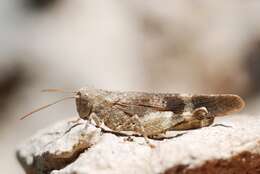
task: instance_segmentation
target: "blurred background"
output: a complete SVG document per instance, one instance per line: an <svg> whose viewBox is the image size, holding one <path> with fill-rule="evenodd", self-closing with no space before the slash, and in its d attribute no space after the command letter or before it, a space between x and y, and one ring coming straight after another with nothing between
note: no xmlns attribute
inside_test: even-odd
<svg viewBox="0 0 260 174"><path fill-rule="evenodd" d="M73 90L86 86L114 90L132 90L156 92L215 93L234 93L243 96L247 102L247 108L243 111L252 116L257 115L260 111L258 104L260 104L260 39L260 1L255 0L247 1L226 1L222 0L216 1L200 0L195 2L191 0L168 0L161 2L153 0L147 1L130 0L126 1L104 0L0 0L0 127L0 169L5 173L24 173L15 158L16 146L38 130L64 119L77 116L74 100L65 101L51 108L42 111L23 121L18 120L20 116L37 107L57 99L66 94L40 93L43 88L61 88Z"/></svg>

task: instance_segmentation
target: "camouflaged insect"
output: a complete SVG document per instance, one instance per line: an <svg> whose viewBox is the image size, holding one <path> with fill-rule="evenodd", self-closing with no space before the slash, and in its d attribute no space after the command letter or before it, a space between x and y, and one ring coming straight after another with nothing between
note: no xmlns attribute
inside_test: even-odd
<svg viewBox="0 0 260 174"><path fill-rule="evenodd" d="M21 118L22 119L42 109L50 106L65 99L72 98L76 98L76 106L80 118L86 120L93 120L98 127L103 123L112 130L117 132L126 131L133 131L142 135L148 143L147 137L151 137L159 135L172 130L186 130L199 128L211 125L214 121L214 118L218 116L223 116L241 110L245 104L243 100L239 96L231 94L195 95L164 93L129 92L122 92L108 91L99 89L87 88L83 88L77 91L75 97L67 97L33 111Z"/></svg>
<svg viewBox="0 0 260 174"><path fill-rule="evenodd" d="M229 114L242 109L245 105L243 100L239 96L230 94L204 95L194 95L163 93L128 92L116 92L87 88L82 88L77 92L76 105L80 118L87 120L93 119L97 125L101 125L102 122L111 129L118 132L123 131L134 131L143 135L144 137L158 135L171 130L186 130L199 128L211 125L213 122L215 117Z"/></svg>

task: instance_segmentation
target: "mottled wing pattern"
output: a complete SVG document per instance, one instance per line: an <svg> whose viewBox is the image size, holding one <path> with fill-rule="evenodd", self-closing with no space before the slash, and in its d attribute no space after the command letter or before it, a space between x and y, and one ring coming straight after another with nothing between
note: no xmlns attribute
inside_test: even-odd
<svg viewBox="0 0 260 174"><path fill-rule="evenodd" d="M224 94L220 95L208 95L210 96L204 95L195 95L191 98L194 108L205 107L206 107L209 112L215 116L217 116L226 115L234 112L239 111L243 109L245 105L245 103L243 100L243 99L236 95L228 94Z"/></svg>
<svg viewBox="0 0 260 174"><path fill-rule="evenodd" d="M119 100L120 101L115 102L115 107L116 107L121 110L122 110L127 114L131 115L135 115L135 114L141 117L148 113L162 111L167 111L166 107L167 103L164 99L166 96L171 95L172 98L175 98L175 94L169 94L151 93L131 92L127 92L117 96L121 96ZM168 110L171 111L176 110L176 114L178 109L176 104L176 109L172 108L174 109ZM177 99L177 97L175 101L179 100Z"/></svg>
<svg viewBox="0 0 260 174"><path fill-rule="evenodd" d="M175 114L181 114L186 111L191 111L197 108L206 107L209 113L215 116L219 116L228 114L237 111L241 110L245 104L243 100L239 96L230 94L202 95L183 95L177 94L155 93L157 94L149 93L128 93L128 95L124 95L121 99L118 104L119 107L127 112L132 115L136 114L140 116L144 115L144 113L156 111L171 111Z"/></svg>

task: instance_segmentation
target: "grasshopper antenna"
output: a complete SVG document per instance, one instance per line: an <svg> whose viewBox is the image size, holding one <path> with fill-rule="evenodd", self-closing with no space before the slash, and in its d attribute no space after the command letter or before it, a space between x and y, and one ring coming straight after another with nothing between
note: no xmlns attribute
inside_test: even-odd
<svg viewBox="0 0 260 174"><path fill-rule="evenodd" d="M49 89L44 89L40 92L54 92L58 93L56 92L63 93L75 93L76 95L77 91L68 91L63 89L57 88L47 88Z"/></svg>
<svg viewBox="0 0 260 174"><path fill-rule="evenodd" d="M39 111L49 107L58 103L65 100L77 98L79 97L77 94L76 96L66 97L63 98L53 102L49 104L45 105L30 112L20 118L20 120L22 120L28 117L34 113L38 112Z"/></svg>

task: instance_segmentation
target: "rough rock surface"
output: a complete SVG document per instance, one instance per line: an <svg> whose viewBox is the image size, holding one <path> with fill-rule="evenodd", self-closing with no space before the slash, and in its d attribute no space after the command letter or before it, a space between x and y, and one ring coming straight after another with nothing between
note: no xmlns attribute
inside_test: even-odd
<svg viewBox="0 0 260 174"><path fill-rule="evenodd" d="M180 132L168 132L167 136L180 135L170 139L156 140L150 140L157 147L153 148L145 144L143 137L133 137L129 138L122 136L106 133L82 120L75 123L67 120L58 123L37 133L23 144L18 147L17 152L17 157L27 174L40 174L44 173L59 174L83 174L92 173L103 174L126 173L130 174L135 173L158 173L175 174L212 173L260 173L260 117L243 115L233 115L216 120L216 124L223 124L190 131L180 134Z"/></svg>

